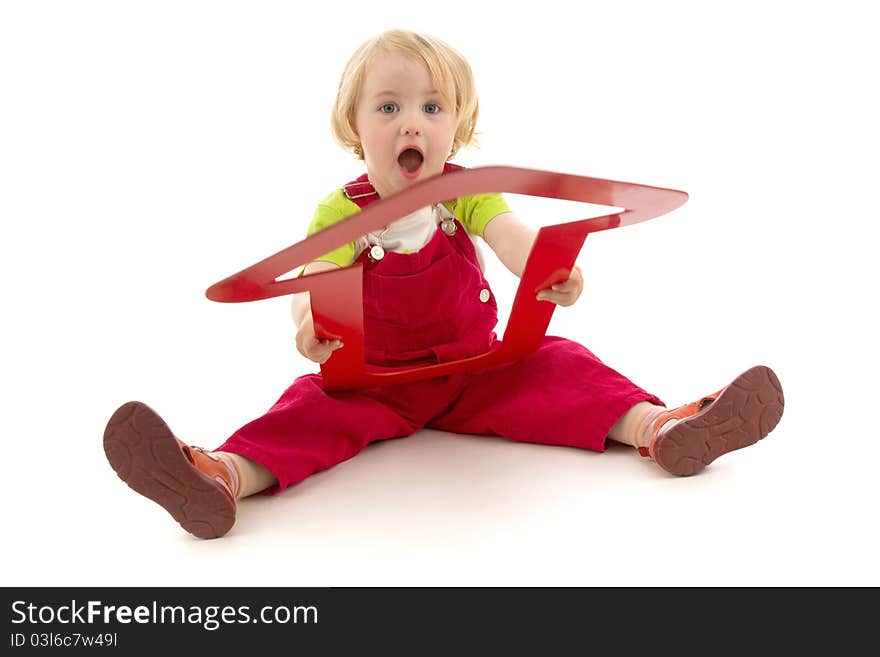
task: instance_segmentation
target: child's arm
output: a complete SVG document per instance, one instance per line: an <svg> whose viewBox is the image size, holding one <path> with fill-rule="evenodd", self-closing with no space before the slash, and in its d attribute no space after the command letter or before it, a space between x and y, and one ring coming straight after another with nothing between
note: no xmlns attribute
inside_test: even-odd
<svg viewBox="0 0 880 657"><path fill-rule="evenodd" d="M317 363L322 364L328 360L334 350L342 346L340 340L320 340L316 337L313 322L310 306L310 297L308 292L292 294L291 310L292 318L298 329L296 336L296 345L299 352L307 358ZM316 261L308 264L303 271L306 275L340 268L336 264L322 261Z"/></svg>
<svg viewBox="0 0 880 657"><path fill-rule="evenodd" d="M499 214L487 224L484 230L484 238L505 266L518 277L522 276L527 259L537 235L538 230L521 221L512 213ZM580 295L583 287L583 281L580 268L575 266L568 280L538 292L537 298L564 306L571 306Z"/></svg>

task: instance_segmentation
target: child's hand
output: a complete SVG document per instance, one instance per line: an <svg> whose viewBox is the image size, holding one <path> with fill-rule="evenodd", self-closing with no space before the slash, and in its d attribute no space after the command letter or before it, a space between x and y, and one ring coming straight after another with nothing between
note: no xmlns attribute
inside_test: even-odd
<svg viewBox="0 0 880 657"><path fill-rule="evenodd" d="M579 297L583 288L583 278L579 267L575 266L572 270L569 278L565 281L556 284L549 288L539 291L537 295L537 299L551 302L561 306L571 306Z"/></svg>
<svg viewBox="0 0 880 657"><path fill-rule="evenodd" d="M335 350L343 346L340 340L321 340L316 337L312 318L310 313L303 321L299 327L296 336L296 345L299 352L305 357L314 362L321 364L325 363L330 357Z"/></svg>

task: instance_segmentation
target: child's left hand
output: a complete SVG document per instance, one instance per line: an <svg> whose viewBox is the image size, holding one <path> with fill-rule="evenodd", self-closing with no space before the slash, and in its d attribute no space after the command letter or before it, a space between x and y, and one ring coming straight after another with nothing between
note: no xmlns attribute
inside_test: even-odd
<svg viewBox="0 0 880 657"><path fill-rule="evenodd" d="M575 266L572 270L569 278L565 281L556 284L549 288L544 289L538 292L537 297L538 300L545 300L561 306L571 306L579 297L583 288L583 278L579 267Z"/></svg>

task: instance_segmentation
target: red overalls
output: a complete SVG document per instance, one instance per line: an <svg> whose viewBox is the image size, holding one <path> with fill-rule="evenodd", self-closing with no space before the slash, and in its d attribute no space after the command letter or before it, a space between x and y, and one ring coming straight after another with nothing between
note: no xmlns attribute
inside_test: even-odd
<svg viewBox="0 0 880 657"><path fill-rule="evenodd" d="M625 412L639 401L662 402L601 362L587 348L563 338L547 336L539 350L518 362L494 368L389 387L328 393L322 389L320 373L298 377L266 414L241 428L216 450L240 454L268 468L278 478L278 486L267 490L273 494L314 474L352 457L373 441L406 436L424 427L456 433L497 436L517 441L570 446L603 451L608 431ZM457 230L451 237L438 229L429 243L411 255L391 252L374 264L364 251L357 259L364 267L363 303L367 364L378 367L395 367L451 361L484 353L498 340L493 330L497 321L495 298L480 269L474 247L463 226L456 222Z"/></svg>

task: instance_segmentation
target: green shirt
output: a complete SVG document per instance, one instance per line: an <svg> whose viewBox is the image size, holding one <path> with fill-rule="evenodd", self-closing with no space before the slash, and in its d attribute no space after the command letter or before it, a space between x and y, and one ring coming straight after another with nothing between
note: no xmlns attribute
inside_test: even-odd
<svg viewBox="0 0 880 657"><path fill-rule="evenodd" d="M496 216L511 211L501 194L480 194L461 198L443 204L456 219L473 235L483 237L485 227ZM321 201L316 210L307 231L309 236L360 211L360 207L348 198L340 187ZM356 242L350 242L314 260L330 262L342 267L350 266L357 256L356 249Z"/></svg>

